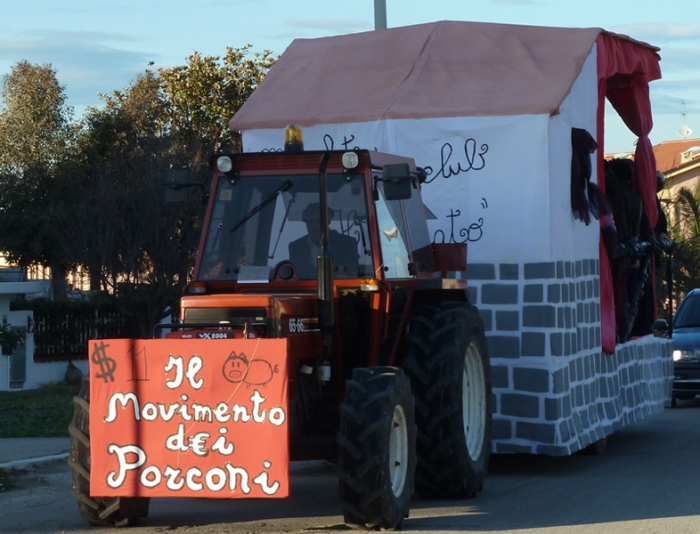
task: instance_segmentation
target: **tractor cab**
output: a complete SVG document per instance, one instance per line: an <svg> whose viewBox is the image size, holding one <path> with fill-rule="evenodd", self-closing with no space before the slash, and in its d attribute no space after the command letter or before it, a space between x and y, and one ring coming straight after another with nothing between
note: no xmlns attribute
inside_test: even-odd
<svg viewBox="0 0 700 534"><path fill-rule="evenodd" d="M323 152L218 155L214 157L215 175L202 244L194 275L194 281L208 283L235 282L238 291L246 291L247 284L270 284L274 287L305 287L303 282L318 280L316 258L322 255L320 239L322 231L321 195L318 168ZM367 151L331 152L329 157L326 192L328 246L333 261L332 276L338 280L376 280L410 279L416 276L432 276L433 270L429 236L418 186L418 177L413 162ZM385 172L397 174L399 168L404 174L394 180L404 186L397 198L397 185L384 178Z"/></svg>

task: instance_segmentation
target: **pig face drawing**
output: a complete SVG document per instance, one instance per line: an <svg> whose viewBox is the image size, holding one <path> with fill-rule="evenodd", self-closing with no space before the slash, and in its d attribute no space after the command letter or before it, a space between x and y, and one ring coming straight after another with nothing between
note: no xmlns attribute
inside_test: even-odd
<svg viewBox="0 0 700 534"><path fill-rule="evenodd" d="M232 352L224 363L222 372L225 378L232 383L238 383L245 382L248 386L257 385L264 385L271 381L274 373L271 364L265 360L260 359L248 360L244 353L238 354Z"/></svg>

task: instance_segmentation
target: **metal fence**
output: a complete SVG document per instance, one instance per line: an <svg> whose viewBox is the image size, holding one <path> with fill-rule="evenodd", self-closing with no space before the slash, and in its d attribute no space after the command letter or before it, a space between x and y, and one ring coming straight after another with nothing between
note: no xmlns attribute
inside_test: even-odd
<svg viewBox="0 0 700 534"><path fill-rule="evenodd" d="M88 359L88 340L93 339L106 339L110 338L139 337L138 330L135 324L123 315L115 311L108 311L96 310L88 312L62 312L34 310L34 323L32 327L35 347L34 356L34 361L55 361Z"/></svg>

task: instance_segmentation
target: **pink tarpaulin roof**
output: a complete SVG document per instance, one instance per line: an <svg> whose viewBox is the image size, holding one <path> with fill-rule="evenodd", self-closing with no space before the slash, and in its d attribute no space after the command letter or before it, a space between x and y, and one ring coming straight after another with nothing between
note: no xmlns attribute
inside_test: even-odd
<svg viewBox="0 0 700 534"><path fill-rule="evenodd" d="M228 124L234 130L281 128L292 122L307 125L412 118L538 114L554 114L570 91L601 31L617 40L656 52L657 48L595 28L563 28L448 21L316 39L296 39L285 51L258 88Z"/></svg>

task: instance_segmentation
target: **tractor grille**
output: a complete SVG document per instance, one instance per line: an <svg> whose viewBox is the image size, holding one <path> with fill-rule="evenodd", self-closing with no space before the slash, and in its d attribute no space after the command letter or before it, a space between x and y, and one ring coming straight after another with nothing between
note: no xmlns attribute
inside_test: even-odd
<svg viewBox="0 0 700 534"><path fill-rule="evenodd" d="M236 330L255 332L258 337L268 337L267 334L271 326L267 316L266 310L262 308L186 308L184 316L184 322L191 325L202 324L212 325L215 324L221 324L223 328L229 327Z"/></svg>

